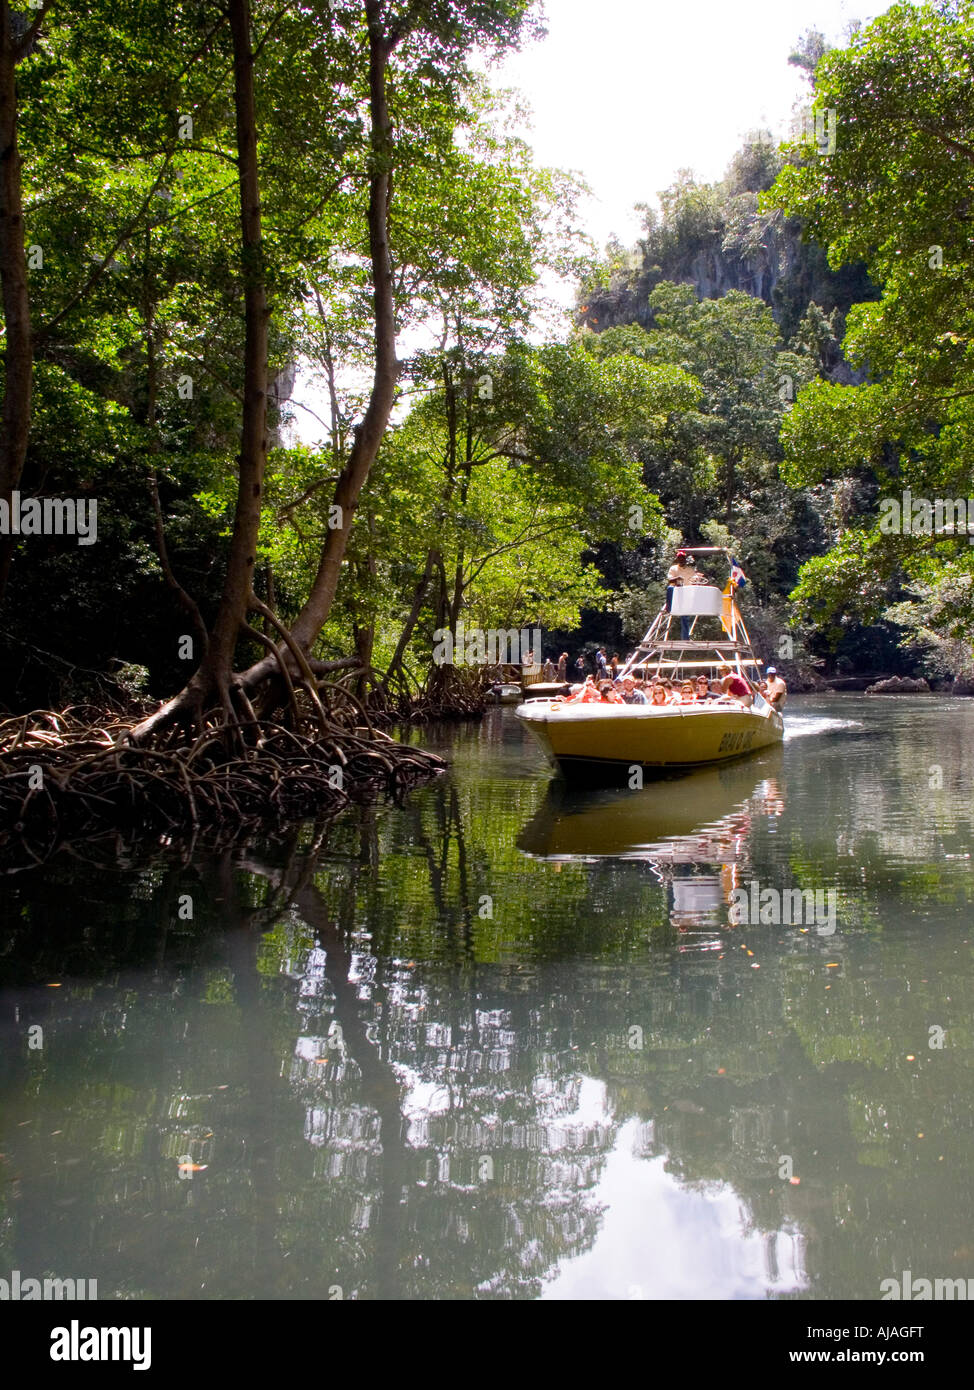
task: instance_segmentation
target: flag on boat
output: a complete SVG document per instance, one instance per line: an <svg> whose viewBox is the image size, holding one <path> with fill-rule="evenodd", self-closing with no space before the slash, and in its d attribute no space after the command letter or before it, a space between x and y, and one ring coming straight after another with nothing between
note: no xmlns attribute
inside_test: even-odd
<svg viewBox="0 0 974 1390"><path fill-rule="evenodd" d="M729 580L722 593L722 604L721 623L724 630L732 641L736 639L736 620L738 616L733 599L734 588L733 581Z"/></svg>
<svg viewBox="0 0 974 1390"><path fill-rule="evenodd" d="M731 582L734 587L743 587L747 581L747 577L738 561L732 558L731 563Z"/></svg>

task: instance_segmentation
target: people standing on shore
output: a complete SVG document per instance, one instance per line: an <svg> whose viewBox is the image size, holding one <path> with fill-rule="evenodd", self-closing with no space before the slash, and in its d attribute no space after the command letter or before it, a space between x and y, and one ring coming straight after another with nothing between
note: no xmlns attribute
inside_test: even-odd
<svg viewBox="0 0 974 1390"><path fill-rule="evenodd" d="M567 681L567 670L569 657L567 652L563 652L558 659L557 668L557 680L561 682Z"/></svg>

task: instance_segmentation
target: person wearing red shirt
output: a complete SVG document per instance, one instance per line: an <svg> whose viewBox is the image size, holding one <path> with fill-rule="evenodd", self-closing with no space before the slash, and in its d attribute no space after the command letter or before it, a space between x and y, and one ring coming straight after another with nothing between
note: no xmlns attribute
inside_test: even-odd
<svg viewBox="0 0 974 1390"><path fill-rule="evenodd" d="M722 665L720 669L721 685L724 693L748 706L753 705L753 691L745 679L734 671L729 665Z"/></svg>
<svg viewBox="0 0 974 1390"><path fill-rule="evenodd" d="M580 690L567 697L556 697L570 703L583 702L581 703L596 702L601 701L601 693L595 684L594 675L588 674Z"/></svg>

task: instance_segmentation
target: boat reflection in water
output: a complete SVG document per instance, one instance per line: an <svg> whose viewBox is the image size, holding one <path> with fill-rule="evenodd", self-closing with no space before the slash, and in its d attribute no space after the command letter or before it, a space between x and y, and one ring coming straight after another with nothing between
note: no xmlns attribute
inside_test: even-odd
<svg viewBox="0 0 974 1390"><path fill-rule="evenodd" d="M759 818L777 819L785 807L779 776L782 757L780 746L746 762L708 768L668 781L653 783L638 791L575 791L555 781L551 784L544 802L518 838L518 848L527 855L549 861L594 863L604 859L644 860L667 890L670 923L678 931L705 934L696 947L719 946L721 938L711 936L714 930L728 927L732 893L749 877L751 835Z"/></svg>

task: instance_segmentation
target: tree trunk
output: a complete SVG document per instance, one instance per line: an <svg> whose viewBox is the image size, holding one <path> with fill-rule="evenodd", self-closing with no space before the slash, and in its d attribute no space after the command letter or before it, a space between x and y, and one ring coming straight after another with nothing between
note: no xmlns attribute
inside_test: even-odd
<svg viewBox="0 0 974 1390"><path fill-rule="evenodd" d="M211 631L208 655L185 690L136 728L133 737L140 741L179 719L213 693L218 693L227 709L234 643L247 612L252 581L266 450L264 435L268 314L261 258L254 105L248 0L229 0L229 15L233 36L242 219L247 286L246 389L238 498L227 576L219 613ZM340 509L341 526L329 530L311 591L290 632L296 647L308 654L329 615L335 596L357 502L383 438L393 407L398 376L396 355L394 281L388 234L388 215L392 189L392 137L386 90L388 60L402 32L387 36L382 25L383 0L364 0L368 25L371 132L371 159L368 221L375 313L375 367L369 404L335 488L333 501ZM250 697L279 678L279 659L294 660L281 645L281 657L270 653L239 676L239 688Z"/></svg>
<svg viewBox="0 0 974 1390"><path fill-rule="evenodd" d="M249 0L229 0L228 13L234 52L234 93L241 228L241 255L245 308L244 388L237 496L229 555L220 604L201 663L185 689L132 732L137 741L202 706L216 696L227 713L231 713L229 689L238 634L250 608L260 522L267 447L268 324L270 315L266 290L257 159L257 131L251 43L251 14Z"/></svg>
<svg viewBox="0 0 974 1390"><path fill-rule="evenodd" d="M732 453L728 456L725 495L725 524L729 530L733 531L733 512L736 488L736 468L737 460L735 455Z"/></svg>
<svg viewBox="0 0 974 1390"><path fill-rule="evenodd" d="M162 448L157 428L157 411L159 378L158 361L155 345L155 317L156 305L151 301L150 234L147 230L145 289L143 310L145 322L147 402L145 416L145 423L149 436L149 465L148 486L153 515L157 552L165 582L172 590L178 602L190 617L201 642L201 650L205 655L209 638L203 617L195 601L179 582L171 566L166 538L164 517L158 483L156 460Z"/></svg>
<svg viewBox="0 0 974 1390"><path fill-rule="evenodd" d="M267 449L266 433L269 311L266 292L257 161L257 131L253 74L254 60L250 44L251 20L249 0L229 0L229 17L234 53L234 90L240 197L242 266L245 291L244 399L238 488L230 553L220 606L210 637L209 650L200 671L207 683L222 690L230 678L238 633L247 614L253 585Z"/></svg>
<svg viewBox="0 0 974 1390"><path fill-rule="evenodd" d="M21 160L17 140L17 108L16 69L19 56L10 31L10 12L8 0L0 0L0 273L5 331L2 430L0 434L0 496L9 506L22 477L30 429L32 386L32 344L21 182ZM15 543L13 535L0 536L0 603L4 595Z"/></svg>
<svg viewBox="0 0 974 1390"><path fill-rule="evenodd" d="M392 189L392 140L386 88L388 62L395 43L383 31L381 0L365 0L369 39L369 77L371 124L371 160L368 220L375 317L375 361L372 392L363 420L356 429L350 454L337 482L332 502L340 508L341 525L329 530L311 591L290 632L301 650L309 653L329 615L337 588L358 499L385 434L395 398L399 366L396 357L394 280L388 233L388 215ZM275 669L274 657L268 656L248 670L241 679L248 693L261 684Z"/></svg>
<svg viewBox="0 0 974 1390"><path fill-rule="evenodd" d="M415 588L412 605L391 661L381 683L382 688L386 689L391 678L399 668L419 618L438 559L438 552L434 549L429 549L427 553L425 569Z"/></svg>

